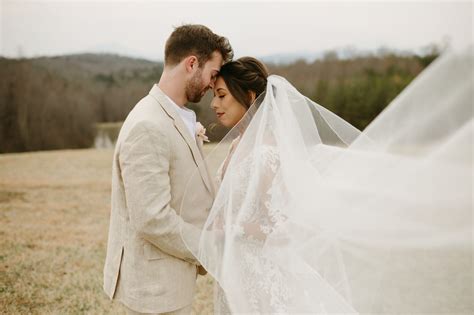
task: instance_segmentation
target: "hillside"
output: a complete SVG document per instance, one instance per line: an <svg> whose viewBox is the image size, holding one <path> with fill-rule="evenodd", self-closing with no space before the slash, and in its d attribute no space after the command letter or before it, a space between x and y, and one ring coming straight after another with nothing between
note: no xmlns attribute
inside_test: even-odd
<svg viewBox="0 0 474 315"><path fill-rule="evenodd" d="M94 127L96 123L122 121L131 109L150 89L153 84L159 80L163 65L156 62L114 55L82 54L74 55L28 59L12 59L0 58L0 153L73 148L92 147L96 131ZM310 63L303 60L283 65L268 64L271 73L282 75L295 85L302 93L339 115L360 129L364 128L415 76L435 58L436 54L426 56L386 54L358 56L352 58L339 59L336 54L327 53L323 58ZM209 92L199 104L192 104L188 106L197 112L198 120L208 127L215 123L214 113L210 107L211 95ZM226 131L223 127L210 128L210 138L214 141L219 140Z"/></svg>

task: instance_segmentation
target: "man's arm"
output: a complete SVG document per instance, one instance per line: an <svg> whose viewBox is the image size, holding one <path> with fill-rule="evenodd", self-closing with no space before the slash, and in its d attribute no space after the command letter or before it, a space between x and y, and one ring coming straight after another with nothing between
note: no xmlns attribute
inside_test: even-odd
<svg viewBox="0 0 474 315"><path fill-rule="evenodd" d="M125 187L126 200L131 223L139 235L166 253L195 264L199 264L196 259L186 245L190 246L197 251L201 231L196 227L184 221L170 205L171 199L171 192L169 172L171 154L169 140L156 126L149 122L142 122L133 127L121 148L119 158L122 176ZM183 242L181 235L181 230L188 243Z"/></svg>

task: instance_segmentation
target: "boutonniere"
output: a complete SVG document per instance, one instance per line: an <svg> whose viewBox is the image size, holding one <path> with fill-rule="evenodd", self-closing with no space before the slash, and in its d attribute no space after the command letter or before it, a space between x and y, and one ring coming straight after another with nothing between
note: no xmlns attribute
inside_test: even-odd
<svg viewBox="0 0 474 315"><path fill-rule="evenodd" d="M206 128L199 122L197 122L196 125L196 136L200 142L201 145L203 145L203 142L210 142L208 138L205 133L206 133Z"/></svg>

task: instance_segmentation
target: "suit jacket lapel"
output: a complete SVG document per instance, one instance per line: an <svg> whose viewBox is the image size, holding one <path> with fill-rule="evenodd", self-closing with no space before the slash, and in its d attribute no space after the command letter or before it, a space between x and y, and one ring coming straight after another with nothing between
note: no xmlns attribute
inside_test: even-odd
<svg viewBox="0 0 474 315"><path fill-rule="evenodd" d="M157 100L157 101L165 111L169 117L173 119L174 125L177 130L186 142L191 151L194 161L198 168L201 176L209 192L214 196L214 190L210 180L208 171L203 159L202 150L199 148L195 138L193 139L190 134L182 119L173 107L173 105L169 103L169 101L159 87L155 84L152 88L149 94Z"/></svg>
<svg viewBox="0 0 474 315"><path fill-rule="evenodd" d="M196 142L200 153L202 157L204 157L203 148L202 143L201 145L201 140L196 137ZM215 188L213 183L212 180L209 181L209 186L211 194L212 194L213 198L215 197ZM212 179L211 175L210 175L208 167L206 163L203 163L207 178Z"/></svg>

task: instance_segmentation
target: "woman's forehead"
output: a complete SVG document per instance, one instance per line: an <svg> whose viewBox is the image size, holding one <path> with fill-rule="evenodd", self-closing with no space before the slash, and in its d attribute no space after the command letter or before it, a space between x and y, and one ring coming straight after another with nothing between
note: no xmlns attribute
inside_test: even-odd
<svg viewBox="0 0 474 315"><path fill-rule="evenodd" d="M219 76L216 80L215 85L214 85L215 87L214 89L217 93L220 89L221 90L227 91L227 86L223 78Z"/></svg>

